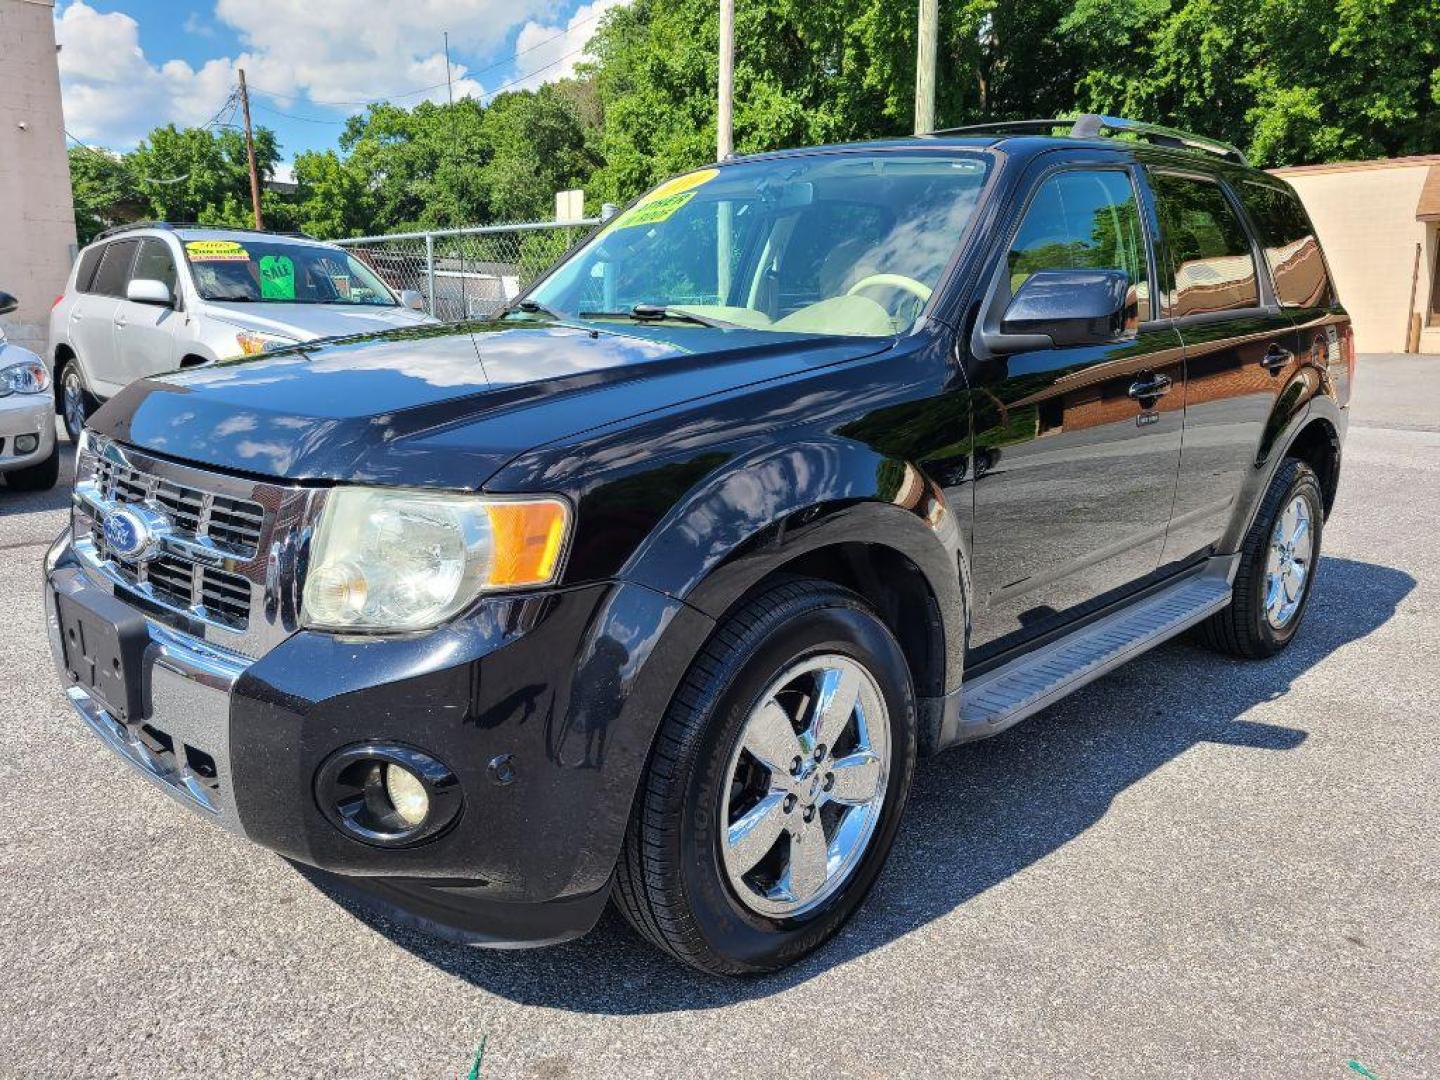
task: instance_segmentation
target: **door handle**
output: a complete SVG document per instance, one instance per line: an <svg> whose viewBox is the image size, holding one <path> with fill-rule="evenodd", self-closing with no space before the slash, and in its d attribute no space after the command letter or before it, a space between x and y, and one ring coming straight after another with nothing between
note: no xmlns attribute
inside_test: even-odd
<svg viewBox="0 0 1440 1080"><path fill-rule="evenodd" d="M1173 385L1173 380L1162 374L1155 374L1145 378L1137 379L1129 388L1128 393L1130 397L1143 402L1147 400L1154 401L1168 393Z"/></svg>
<svg viewBox="0 0 1440 1080"><path fill-rule="evenodd" d="M1277 343L1271 343L1259 362L1263 367L1273 372L1289 364L1294 358L1293 352L1284 348Z"/></svg>

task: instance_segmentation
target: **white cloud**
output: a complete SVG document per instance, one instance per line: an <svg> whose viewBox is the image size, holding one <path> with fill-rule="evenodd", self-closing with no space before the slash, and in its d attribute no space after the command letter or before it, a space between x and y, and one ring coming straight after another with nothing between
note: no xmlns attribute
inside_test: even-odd
<svg viewBox="0 0 1440 1080"><path fill-rule="evenodd" d="M258 121L264 123L266 107L336 118L359 107L327 106L390 97L403 104L446 98L443 32L449 30L452 56L495 54L518 21L527 20L522 34L543 26L535 20L554 8L553 0L414 0L380 3L369 0L216 0L213 22L233 29L243 50L237 56L211 59L197 69L183 60L151 61L140 47L137 22L122 12L101 13L82 0L73 0L57 11L56 25L67 126L78 137L116 147L130 147L154 126L168 122L189 125L206 123L222 106L242 67L253 89ZM485 96L485 89L464 64L451 62L455 97ZM578 22L593 6L613 4L617 0L597 0L569 21L583 35L593 29L593 20ZM527 83L547 45L516 62ZM534 82L547 81L573 68L573 63L541 72ZM569 29L552 27L548 37Z"/></svg>
<svg viewBox="0 0 1440 1080"><path fill-rule="evenodd" d="M502 43L510 26L547 6L546 0L418 0L375 4L374 0L333 0L325 4L305 0L217 0L216 18L236 30L243 44L255 55L256 71L246 73L257 86L279 95L304 91L315 101L362 101L390 95L407 102L427 97L443 101L446 73L442 32L450 32L452 53L487 54ZM481 83L467 76L464 64L452 63L456 97L483 94Z"/></svg>
<svg viewBox="0 0 1440 1080"><path fill-rule="evenodd" d="M506 89L533 89L544 83L556 81L571 76L578 64L588 58L583 51L605 12L630 0L594 0L579 7L563 26L546 24L532 20L525 24L516 40L516 73L513 80L507 80Z"/></svg>
<svg viewBox="0 0 1440 1080"><path fill-rule="evenodd" d="M204 124L223 104L234 78L232 62L212 59L197 70L184 61L173 60L157 66L149 62L139 44L136 20L120 12L101 13L78 0L58 13L57 38L62 47L59 57L67 127L76 137L114 147L131 145L153 126L171 121L181 124Z"/></svg>

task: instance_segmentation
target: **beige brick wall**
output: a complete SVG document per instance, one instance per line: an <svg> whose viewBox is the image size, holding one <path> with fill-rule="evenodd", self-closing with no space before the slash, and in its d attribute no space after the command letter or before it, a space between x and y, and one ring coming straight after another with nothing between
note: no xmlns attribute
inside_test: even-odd
<svg viewBox="0 0 1440 1080"><path fill-rule="evenodd" d="M22 304L16 312L0 318L10 339L43 350L51 304L62 289L72 261L76 239L60 91L51 0L0 0L0 290L14 294Z"/></svg>
<svg viewBox="0 0 1440 1080"><path fill-rule="evenodd" d="M1435 263L1436 226L1416 220L1417 202L1430 165L1440 165L1440 155L1415 158L1274 170L1294 186L1315 223L1341 298L1354 323L1358 352L1404 352L1416 243L1423 245L1415 305L1422 315L1428 302ZM1433 341L1423 344L1427 351L1435 346Z"/></svg>

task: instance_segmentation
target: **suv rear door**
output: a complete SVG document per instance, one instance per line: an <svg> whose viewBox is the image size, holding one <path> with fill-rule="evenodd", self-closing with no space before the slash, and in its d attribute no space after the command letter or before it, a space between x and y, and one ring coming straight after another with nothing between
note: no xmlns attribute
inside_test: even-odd
<svg viewBox="0 0 1440 1080"><path fill-rule="evenodd" d="M1019 190L1031 192L1016 224L1011 229L985 301L983 320L997 322L1010 298L1029 274L1041 269L1119 269L1129 274L1134 308L1126 334L1111 344L1036 348L988 358L980 341L971 381L974 416L973 644L980 662L1104 606L1142 584L1157 568L1172 507L1180 456L1184 371L1179 336L1151 307L1157 282L1152 251L1153 211L1128 157L1110 151L1098 162L1092 154L1046 154Z"/></svg>
<svg viewBox="0 0 1440 1080"><path fill-rule="evenodd" d="M71 342L79 357L91 391L103 398L111 396L122 388L125 383L116 381L115 342L114 320L129 277L130 265L139 246L138 239L115 240L105 246L93 279L72 307L69 318Z"/></svg>
<svg viewBox="0 0 1440 1080"><path fill-rule="evenodd" d="M126 384L145 377L174 369L176 365L176 330L184 320L176 308L121 299L114 316L116 357L115 376ZM169 287L172 297L178 296L176 264L168 243L161 237L144 238L134 261L128 280L156 279Z"/></svg>
<svg viewBox="0 0 1440 1080"><path fill-rule="evenodd" d="M1258 245L1248 230L1232 190L1219 176L1170 165L1149 167L1167 260L1163 265L1163 296L1184 344L1186 371L1184 446L1174 510L1162 562L1176 565L1210 553L1227 529L1278 396L1299 362L1294 324L1276 302Z"/></svg>

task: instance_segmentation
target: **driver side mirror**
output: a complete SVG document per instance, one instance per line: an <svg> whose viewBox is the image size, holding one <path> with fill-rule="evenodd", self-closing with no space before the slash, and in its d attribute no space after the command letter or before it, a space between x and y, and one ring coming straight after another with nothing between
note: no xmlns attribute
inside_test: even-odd
<svg viewBox="0 0 1440 1080"><path fill-rule="evenodd" d="M1006 310L997 333L985 334L985 344L995 353L1005 353L1037 348L1106 344L1121 338L1134 303L1129 275L1121 270L1049 269L1034 272L1024 281Z"/></svg>
<svg viewBox="0 0 1440 1080"><path fill-rule="evenodd" d="M161 281L153 279L133 279L127 284L126 295L127 299L133 302L173 308L174 300L169 287Z"/></svg>
<svg viewBox="0 0 1440 1080"><path fill-rule="evenodd" d="M12 295L4 292L0 292L0 315L8 314L16 310L19 305L18 299Z"/></svg>
<svg viewBox="0 0 1440 1080"><path fill-rule="evenodd" d="M418 311L425 311L425 306L424 297L418 290L406 289L401 292L399 296L400 303L406 307Z"/></svg>

